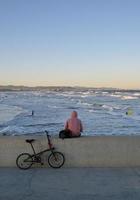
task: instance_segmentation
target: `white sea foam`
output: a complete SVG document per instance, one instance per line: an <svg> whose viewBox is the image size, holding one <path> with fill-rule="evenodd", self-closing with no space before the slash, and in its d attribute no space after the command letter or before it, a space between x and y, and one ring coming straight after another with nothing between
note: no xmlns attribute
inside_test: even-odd
<svg viewBox="0 0 140 200"><path fill-rule="evenodd" d="M131 99L129 100L134 99L138 99L138 97L134 96L122 96L121 99L125 100L129 99L127 100Z"/></svg>
<svg viewBox="0 0 140 200"><path fill-rule="evenodd" d="M93 105L93 104L85 102L83 102L79 100L77 104L84 106L88 106L88 107Z"/></svg>
<svg viewBox="0 0 140 200"><path fill-rule="evenodd" d="M135 93L132 95L136 96L140 96L140 93Z"/></svg>
<svg viewBox="0 0 140 200"><path fill-rule="evenodd" d="M81 94L81 98L85 98L89 96L90 95L84 95L86 94L82 95Z"/></svg>
<svg viewBox="0 0 140 200"><path fill-rule="evenodd" d="M13 126L8 126L6 127L1 130L0 129L0 134L11 135L13 135L18 134L16 135L20 134L20 135L25 133L25 131L23 127Z"/></svg>
<svg viewBox="0 0 140 200"><path fill-rule="evenodd" d="M102 94L108 94L110 92L102 92Z"/></svg>
<svg viewBox="0 0 140 200"><path fill-rule="evenodd" d="M70 97L75 97L76 96L74 92L70 92L66 93L60 93L62 94L58 93L55 95L57 96Z"/></svg>
<svg viewBox="0 0 140 200"><path fill-rule="evenodd" d="M105 109L110 110L108 111L113 111L113 107L109 105L103 105L102 107Z"/></svg>
<svg viewBox="0 0 140 200"><path fill-rule="evenodd" d="M123 97L119 94L110 94L111 97L115 97L118 98Z"/></svg>

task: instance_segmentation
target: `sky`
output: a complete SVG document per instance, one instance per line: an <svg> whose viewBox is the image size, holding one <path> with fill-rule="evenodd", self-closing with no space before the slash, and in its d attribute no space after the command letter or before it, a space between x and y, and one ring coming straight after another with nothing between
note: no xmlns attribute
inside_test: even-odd
<svg viewBox="0 0 140 200"><path fill-rule="evenodd" d="M140 89L140 11L139 13L140 4L140 0L0 0L0 85L15 85L38 86L74 86L97 87L111 87L133 89Z"/></svg>

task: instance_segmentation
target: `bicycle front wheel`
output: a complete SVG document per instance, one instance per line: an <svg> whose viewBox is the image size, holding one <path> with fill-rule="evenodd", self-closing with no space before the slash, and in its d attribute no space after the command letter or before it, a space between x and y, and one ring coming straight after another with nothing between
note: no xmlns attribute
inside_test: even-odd
<svg viewBox="0 0 140 200"><path fill-rule="evenodd" d="M28 153L23 153L19 155L16 160L16 164L18 168L26 170L24 169L28 169L32 166L33 162L32 156Z"/></svg>
<svg viewBox="0 0 140 200"><path fill-rule="evenodd" d="M65 158L63 154L60 152L53 152L49 155L48 160L48 162L51 167L54 168L61 168L59 167L63 166L64 162L65 162Z"/></svg>

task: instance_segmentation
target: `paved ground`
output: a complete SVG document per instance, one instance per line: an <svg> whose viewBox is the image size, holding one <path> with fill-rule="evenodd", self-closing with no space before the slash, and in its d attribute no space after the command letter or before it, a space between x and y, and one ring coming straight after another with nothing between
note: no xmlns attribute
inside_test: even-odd
<svg viewBox="0 0 140 200"><path fill-rule="evenodd" d="M20 170L16 168L0 168L0 200L140 200L140 168L68 168L57 169L46 168L48 169L40 168L36 168L25 171Z"/></svg>

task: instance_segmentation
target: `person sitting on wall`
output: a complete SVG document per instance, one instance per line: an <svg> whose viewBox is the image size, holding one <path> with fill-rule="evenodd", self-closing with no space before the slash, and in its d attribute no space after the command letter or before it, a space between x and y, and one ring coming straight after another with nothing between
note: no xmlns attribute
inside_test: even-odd
<svg viewBox="0 0 140 200"><path fill-rule="evenodd" d="M66 138L80 137L81 135L82 130L83 132L83 127L82 123L80 119L78 119L78 113L75 111L74 110L71 114L71 117L66 121L65 125L65 129L61 131L60 130L59 137L63 139Z"/></svg>

